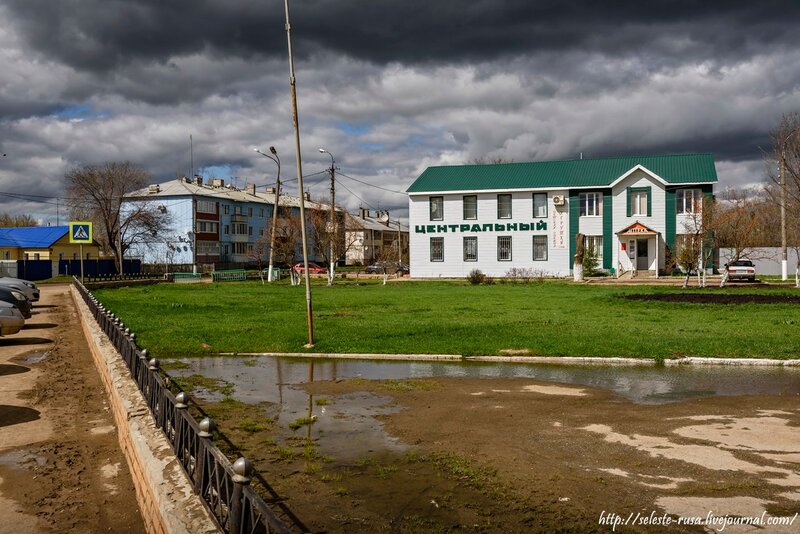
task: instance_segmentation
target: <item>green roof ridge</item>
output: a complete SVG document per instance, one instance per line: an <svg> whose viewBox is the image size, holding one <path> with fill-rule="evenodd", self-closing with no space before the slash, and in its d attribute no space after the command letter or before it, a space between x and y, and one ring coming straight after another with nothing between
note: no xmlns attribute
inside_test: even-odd
<svg viewBox="0 0 800 534"><path fill-rule="evenodd" d="M407 190L408 193L509 189L606 187L637 165L641 165L660 177L668 184L690 184L713 183L718 181L712 153L700 153L626 156L529 162L432 166L427 168Z"/></svg>

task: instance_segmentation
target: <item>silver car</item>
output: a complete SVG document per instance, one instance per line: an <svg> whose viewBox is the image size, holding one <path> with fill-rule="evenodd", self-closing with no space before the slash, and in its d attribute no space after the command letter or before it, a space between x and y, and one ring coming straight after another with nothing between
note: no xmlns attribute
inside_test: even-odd
<svg viewBox="0 0 800 534"><path fill-rule="evenodd" d="M40 292L35 283L22 279L10 277L0 277L0 286L11 288L22 292L31 302L35 302L39 300Z"/></svg>
<svg viewBox="0 0 800 534"><path fill-rule="evenodd" d="M18 333L24 325L25 321L22 314L19 309L12 304L4 301L0 301L0 336L12 335Z"/></svg>

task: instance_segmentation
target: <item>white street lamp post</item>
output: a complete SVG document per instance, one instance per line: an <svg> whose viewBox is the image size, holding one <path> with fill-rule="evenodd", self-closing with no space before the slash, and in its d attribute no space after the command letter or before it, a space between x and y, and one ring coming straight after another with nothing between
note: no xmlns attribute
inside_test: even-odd
<svg viewBox="0 0 800 534"><path fill-rule="evenodd" d="M273 157L261 151L257 148L253 150L270 159L276 163L278 169L275 190L275 199L273 207L271 228L269 257L268 276L268 281L273 282L273 266L275 239L279 204L281 182L280 181L280 176L281 164L276 150L274 146L270 146L270 151L273 155Z"/></svg>
<svg viewBox="0 0 800 534"><path fill-rule="evenodd" d="M330 195L330 226L328 232L330 237L329 258L330 266L329 264L328 285L332 285L334 277L335 261L335 241L337 238L335 212L335 160L333 155L327 150L323 148L319 148L319 153L327 153L331 159L330 176L331 174Z"/></svg>

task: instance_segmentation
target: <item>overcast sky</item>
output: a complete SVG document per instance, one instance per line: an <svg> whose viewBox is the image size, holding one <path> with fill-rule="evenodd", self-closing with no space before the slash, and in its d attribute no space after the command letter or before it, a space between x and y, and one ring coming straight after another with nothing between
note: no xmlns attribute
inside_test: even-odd
<svg viewBox="0 0 800 534"><path fill-rule="evenodd" d="M329 156L316 150L325 146L334 156L340 173L336 198L347 208L389 209L394 216L407 217L407 198L401 193L427 166L466 163L477 158L526 161L641 154L713 152L722 189L765 181L763 151L771 149L770 134L784 113L800 110L800 3L796 1L691 1L381 0L308 0L291 5L303 164L307 188L315 198L327 195ZM129 160L149 170L155 183L190 173L189 135L193 138L194 172L235 181L239 185L273 183L276 165L251 150L275 145L283 162L282 179L296 178L283 1L273 0L0 0L0 154L0 211L31 214L55 224L56 198L64 196L63 173L82 164ZM285 184L295 194L297 181Z"/></svg>

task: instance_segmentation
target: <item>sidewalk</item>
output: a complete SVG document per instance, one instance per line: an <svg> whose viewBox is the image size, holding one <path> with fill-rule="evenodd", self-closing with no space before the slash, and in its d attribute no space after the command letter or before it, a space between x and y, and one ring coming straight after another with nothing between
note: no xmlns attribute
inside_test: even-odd
<svg viewBox="0 0 800 534"><path fill-rule="evenodd" d="M34 305L34 315L19 334L0 338L0 533L39 532L144 532L131 477L118 443L116 429L107 407L105 394L78 322L68 285L43 285L42 299Z"/></svg>

